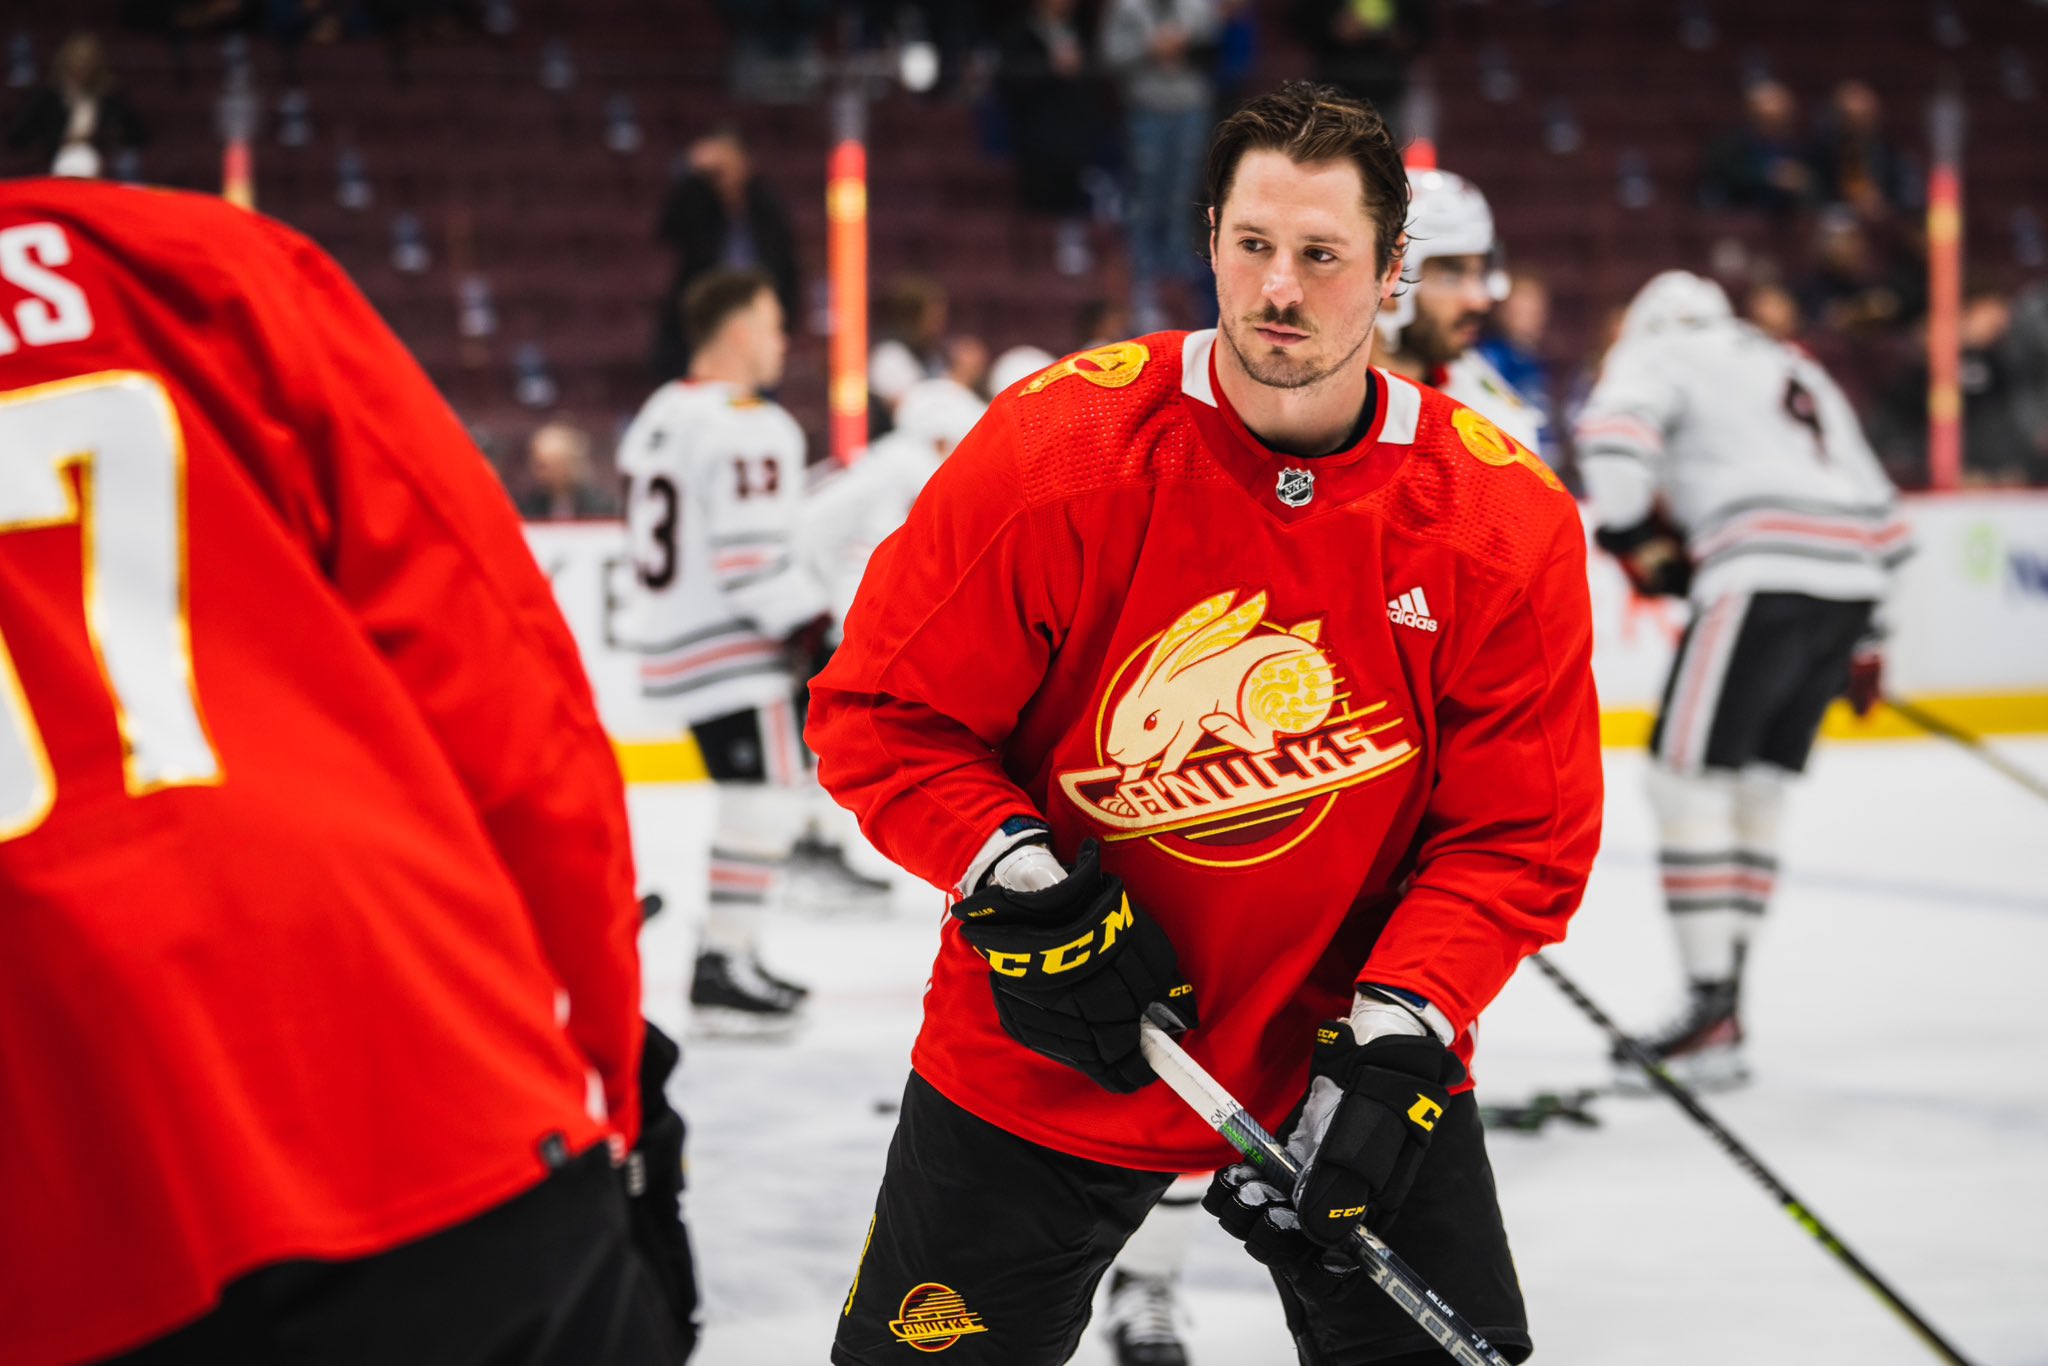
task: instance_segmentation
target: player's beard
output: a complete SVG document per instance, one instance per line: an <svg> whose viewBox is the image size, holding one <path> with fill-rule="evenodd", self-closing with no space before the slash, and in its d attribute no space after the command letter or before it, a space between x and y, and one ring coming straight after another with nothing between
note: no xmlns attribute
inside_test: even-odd
<svg viewBox="0 0 2048 1366"><path fill-rule="evenodd" d="M1404 330L1402 338L1403 349L1431 370L1449 365L1460 357L1467 348L1458 342L1457 333L1470 324L1484 322L1484 314L1476 312L1461 313L1453 319L1448 327L1439 324L1427 314L1418 310L1417 315Z"/></svg>
<svg viewBox="0 0 2048 1366"><path fill-rule="evenodd" d="M1350 367L1371 339L1378 308L1377 301L1354 342L1342 355L1319 366L1259 340L1251 330L1262 325L1279 326L1305 331L1312 340L1322 337L1320 330L1302 321L1294 309L1282 311L1267 305L1261 312L1250 314L1222 327L1222 334L1250 378L1267 387L1286 390L1309 388Z"/></svg>

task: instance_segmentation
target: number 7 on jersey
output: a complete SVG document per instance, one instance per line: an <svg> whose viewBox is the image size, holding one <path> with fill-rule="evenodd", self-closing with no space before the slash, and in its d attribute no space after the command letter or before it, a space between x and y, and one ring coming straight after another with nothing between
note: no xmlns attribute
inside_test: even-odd
<svg viewBox="0 0 2048 1366"><path fill-rule="evenodd" d="M82 609L98 670L114 705L122 742L125 789L133 797L170 787L217 783L222 769L201 720L194 688L187 612L184 442L174 407L158 379L134 372L107 372L0 394L0 535L76 525L81 537ZM39 825L56 799L56 778L7 645L0 639L0 842L19 836Z"/></svg>

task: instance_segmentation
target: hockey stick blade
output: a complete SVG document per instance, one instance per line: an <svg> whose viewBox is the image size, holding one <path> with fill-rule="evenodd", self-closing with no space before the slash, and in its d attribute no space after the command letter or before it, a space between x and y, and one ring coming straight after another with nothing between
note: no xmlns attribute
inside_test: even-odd
<svg viewBox="0 0 2048 1366"><path fill-rule="evenodd" d="M1140 1045L1147 1063L1170 1088L1257 1169L1283 1179L1284 1189L1291 1190L1297 1166L1282 1144L1260 1124L1158 1024L1149 1018L1140 1022ZM1352 1250L1371 1280L1453 1359L1467 1366L1510 1366L1468 1321L1433 1291L1397 1254L1361 1223L1354 1229Z"/></svg>
<svg viewBox="0 0 2048 1366"><path fill-rule="evenodd" d="M1530 1134L1539 1133L1553 1120L1588 1128L1600 1127L1600 1119L1588 1107L1593 1098L1600 1093L1597 1088L1580 1088L1569 1092L1547 1091L1539 1092L1525 1102L1492 1103L1480 1105L1480 1119L1488 1129Z"/></svg>
<svg viewBox="0 0 2048 1366"><path fill-rule="evenodd" d="M1704 1129L1722 1150L1775 1198L1788 1215L1904 1321L1936 1355L1955 1366L1972 1366L1969 1361L1870 1267L1853 1252L1730 1131L1703 1104L1693 1092L1589 998L1546 954L1536 954L1529 960L1620 1049L1623 1055L1649 1078L1650 1082Z"/></svg>

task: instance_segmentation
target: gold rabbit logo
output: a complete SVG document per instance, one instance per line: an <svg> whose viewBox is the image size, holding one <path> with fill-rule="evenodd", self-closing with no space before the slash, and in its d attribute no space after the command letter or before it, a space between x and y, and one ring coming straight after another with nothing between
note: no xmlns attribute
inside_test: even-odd
<svg viewBox="0 0 2048 1366"><path fill-rule="evenodd" d="M1112 712L1107 747L1109 757L1134 778L1155 758L1163 774L1178 771L1205 735L1213 735L1246 752L1270 750L1275 734L1311 731L1327 718L1335 693L1335 672L1317 645L1322 622L1312 619L1280 630L1257 633L1268 601L1264 591L1233 609L1234 591L1206 598L1175 621L1153 647L1134 685Z"/></svg>
<svg viewBox="0 0 2048 1366"><path fill-rule="evenodd" d="M1417 751L1395 733L1405 723L1382 714L1387 702L1352 708L1340 662L1324 647L1322 618L1308 618L1285 626L1267 621L1268 593L1259 590L1240 602L1237 589L1209 596L1180 614L1161 634L1140 644L1118 671L1097 721L1096 768L1061 772L1062 789L1104 830L1106 841L1148 837L1179 857L1224 867L1262 861L1295 846L1321 819L1336 793L1407 762Z"/></svg>

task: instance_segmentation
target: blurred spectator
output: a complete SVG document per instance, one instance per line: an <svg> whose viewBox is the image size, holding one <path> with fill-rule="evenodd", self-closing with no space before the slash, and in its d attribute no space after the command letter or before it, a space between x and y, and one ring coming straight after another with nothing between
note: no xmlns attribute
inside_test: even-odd
<svg viewBox="0 0 2048 1366"><path fill-rule="evenodd" d="M1138 332L1160 331L1171 324L1160 298L1161 285L1180 280L1192 287L1200 277L1192 229L1197 220L1198 183L1213 115L1214 85L1211 75L1221 18L1216 0L1111 0L1102 22L1102 60L1119 81L1126 121L1125 153L1133 182L1129 226L1133 282L1131 307Z"/></svg>
<svg viewBox="0 0 2048 1366"><path fill-rule="evenodd" d="M1813 204L1818 189L1801 137L1797 101L1787 86L1768 78L1751 84L1745 92L1745 124L1717 139L1707 151L1700 187L1700 199L1709 208L1757 209L1784 215Z"/></svg>
<svg viewBox="0 0 2048 1366"><path fill-rule="evenodd" d="M1492 314L1487 332L1476 348L1518 395L1541 410L1548 432L1563 430L1557 420L1551 364L1545 357L1545 338L1550 318L1550 292L1544 279L1533 271L1513 271L1509 293Z"/></svg>
<svg viewBox="0 0 2048 1366"><path fill-rule="evenodd" d="M942 377L965 389L977 393L983 393L992 368L988 346L980 337L966 334L950 336L945 343L946 367Z"/></svg>
<svg viewBox="0 0 2048 1366"><path fill-rule="evenodd" d="M1909 195L1909 170L1898 149L1884 136L1880 101L1874 89L1862 80L1841 81L1819 121L1811 160L1818 193L1825 202L1848 205L1866 217L1875 218L1905 203Z"/></svg>
<svg viewBox="0 0 2048 1366"><path fill-rule="evenodd" d="M2002 291L1972 289L1962 310L1960 382L1963 401L1963 483L1974 488L2048 484L2048 433L2029 429L2030 386L2038 381L2026 373L2028 339L2014 336L2014 303ZM1886 465L1906 487L1927 487L1930 477L1928 462L1928 373L1925 328L1919 330L1919 354L1891 386L1871 417L1873 441Z"/></svg>
<svg viewBox="0 0 2048 1366"><path fill-rule="evenodd" d="M760 269L770 277L786 318L801 318L798 258L790 215L777 194L755 173L748 147L738 129L725 125L697 140L687 151L687 173L672 187L661 213L657 237L676 254L676 271L659 309L652 365L657 380L677 378L687 371L689 355L681 320L681 300L692 281L714 270Z"/></svg>
<svg viewBox="0 0 2048 1366"><path fill-rule="evenodd" d="M730 27L737 46L744 51L774 58L796 57L814 49L819 31L831 7L828 0L717 0L717 8Z"/></svg>
<svg viewBox="0 0 2048 1366"><path fill-rule="evenodd" d="M2036 458L2037 482L2048 483L2037 474L2048 466L2048 281L2023 290L2015 300L2005 347L2015 381L2014 402L2016 415Z"/></svg>
<svg viewBox="0 0 2048 1366"><path fill-rule="evenodd" d="M1849 211L1837 210L1824 215L1819 223L1814 265L1799 283L1797 294L1804 315L1819 326L1845 332L1864 331L1913 321L1925 306L1924 267L1904 243L1879 237L1880 225L1864 224Z"/></svg>
<svg viewBox="0 0 2048 1366"><path fill-rule="evenodd" d="M1798 301L1783 286L1773 283L1759 283L1749 290L1744 301L1743 314L1749 321L1774 340L1782 342L1795 342L1802 331L1802 317Z"/></svg>
<svg viewBox="0 0 2048 1366"><path fill-rule="evenodd" d="M732 50L727 65L732 94L743 99L800 102L815 95L824 76L817 38L832 7L829 0L717 0L717 7L733 34Z"/></svg>
<svg viewBox="0 0 2048 1366"><path fill-rule="evenodd" d="M527 462L528 486L518 500L519 512L528 521L580 520L618 515L618 500L596 483L591 464L591 440L587 433L572 424L557 421L542 425L530 437Z"/></svg>
<svg viewBox="0 0 2048 1366"><path fill-rule="evenodd" d="M1076 350L1092 349L1112 342L1126 340L1134 334L1129 313L1123 305L1108 299L1097 298L1086 301L1078 309L1076 334L1079 340Z"/></svg>
<svg viewBox="0 0 2048 1366"><path fill-rule="evenodd" d="M1253 79L1261 57L1260 17L1257 0L1219 0L1218 7L1222 17L1217 40L1217 54L1214 71L1216 106L1221 112L1232 109L1248 96L1247 84Z"/></svg>
<svg viewBox="0 0 2048 1366"><path fill-rule="evenodd" d="M53 54L48 83L31 91L10 122L5 139L7 146L32 158L36 173L92 179L121 169L117 163L136 154L147 140L146 127L126 95L113 78L102 43L96 35L80 31L69 36Z"/></svg>
<svg viewBox="0 0 2048 1366"><path fill-rule="evenodd" d="M1316 79L1370 101L1400 138L1409 131L1404 122L1411 61L1435 36L1434 0L1294 0L1291 13L1298 40L1314 54Z"/></svg>
<svg viewBox="0 0 2048 1366"><path fill-rule="evenodd" d="M925 276L899 276L890 281L875 299L873 314L875 342L870 351L869 389L886 414L891 412L911 386L922 380L945 376L949 368L945 342L949 303L943 286Z"/></svg>
<svg viewBox="0 0 2048 1366"><path fill-rule="evenodd" d="M1093 268L1085 215L1089 205L1082 174L1094 161L1102 120L1096 89L1089 72L1086 49L1075 23L1076 0L1032 0L1027 9L1002 32L998 45L998 87L1018 168L1020 201L1029 212L1053 217L1059 222L1054 266L1061 274L1080 275Z"/></svg>

